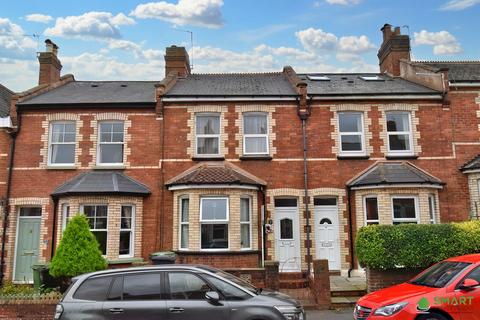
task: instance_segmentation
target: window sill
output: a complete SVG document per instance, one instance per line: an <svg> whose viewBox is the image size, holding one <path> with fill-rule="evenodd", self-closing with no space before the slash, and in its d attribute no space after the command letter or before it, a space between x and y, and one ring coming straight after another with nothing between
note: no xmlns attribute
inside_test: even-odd
<svg viewBox="0 0 480 320"><path fill-rule="evenodd" d="M272 160L272 157L269 155L244 155L240 157L240 160L246 160L244 161L253 160L264 160L268 161Z"/></svg>
<svg viewBox="0 0 480 320"><path fill-rule="evenodd" d="M109 265L125 264L140 263L144 262L143 258L120 258L113 260L109 260L107 261Z"/></svg>
<svg viewBox="0 0 480 320"><path fill-rule="evenodd" d="M122 164L123 165L97 165L92 168L95 170L121 170L126 169L126 166Z"/></svg>
<svg viewBox="0 0 480 320"><path fill-rule="evenodd" d="M77 169L77 166L73 165L49 165L45 168L48 170L73 170Z"/></svg>
<svg viewBox="0 0 480 320"><path fill-rule="evenodd" d="M199 156L195 156L191 158L193 159L191 160L196 161L221 161L225 160L225 157L223 156L204 156L206 157Z"/></svg>
<svg viewBox="0 0 480 320"><path fill-rule="evenodd" d="M368 155L338 155L337 158L339 160L367 160L371 157Z"/></svg>
<svg viewBox="0 0 480 320"><path fill-rule="evenodd" d="M244 249L246 250L241 250L231 251L227 250L215 251L216 250L212 251L205 250L197 251L179 250L175 251L176 254L181 255L232 255L253 254L257 254L261 252L258 250L248 250Z"/></svg>
<svg viewBox="0 0 480 320"><path fill-rule="evenodd" d="M414 155L413 154L409 155L387 155L386 158L388 160L414 160L418 158L418 155Z"/></svg>

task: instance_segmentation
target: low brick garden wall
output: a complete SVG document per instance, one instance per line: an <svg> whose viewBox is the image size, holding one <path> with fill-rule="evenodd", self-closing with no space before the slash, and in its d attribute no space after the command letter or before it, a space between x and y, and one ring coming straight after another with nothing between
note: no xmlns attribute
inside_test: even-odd
<svg viewBox="0 0 480 320"><path fill-rule="evenodd" d="M56 305L59 300L57 299L43 299L39 300L0 300L0 320L15 320L19 319L26 320L52 320L55 312Z"/></svg>
<svg viewBox="0 0 480 320"><path fill-rule="evenodd" d="M410 280L422 271L424 269L407 269L403 268L382 270L378 269L366 268L367 291L370 293L371 292L402 283Z"/></svg>

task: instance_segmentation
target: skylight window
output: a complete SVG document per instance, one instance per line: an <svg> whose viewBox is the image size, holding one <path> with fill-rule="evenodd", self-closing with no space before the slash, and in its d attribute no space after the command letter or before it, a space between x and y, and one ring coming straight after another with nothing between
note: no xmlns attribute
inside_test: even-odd
<svg viewBox="0 0 480 320"><path fill-rule="evenodd" d="M377 75L370 75L368 76L361 76L360 78L365 81L383 81L385 80Z"/></svg>
<svg viewBox="0 0 480 320"><path fill-rule="evenodd" d="M309 75L307 76L309 80L316 81L330 81L330 78L324 75Z"/></svg>

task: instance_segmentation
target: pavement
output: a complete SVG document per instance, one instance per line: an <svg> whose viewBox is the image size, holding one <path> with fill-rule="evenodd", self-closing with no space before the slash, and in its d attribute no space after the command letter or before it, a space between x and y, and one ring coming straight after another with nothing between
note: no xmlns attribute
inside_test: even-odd
<svg viewBox="0 0 480 320"><path fill-rule="evenodd" d="M349 309L343 309L339 310L327 310L323 311L313 310L307 310L307 320L352 320L353 318L353 310Z"/></svg>

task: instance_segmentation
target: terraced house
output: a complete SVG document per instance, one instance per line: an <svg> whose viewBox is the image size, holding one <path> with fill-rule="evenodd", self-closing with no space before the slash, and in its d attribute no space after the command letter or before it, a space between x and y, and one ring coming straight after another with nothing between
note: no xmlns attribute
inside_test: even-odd
<svg viewBox="0 0 480 320"><path fill-rule="evenodd" d="M57 57L55 44L48 42L46 52L40 54L40 86L15 97L10 115L18 131L12 173L4 268L5 276L16 281L30 281L30 264L35 260L49 260L71 215L81 212L88 216L91 228L111 265L123 265L146 259L150 253L161 249L177 251L181 263L205 263L225 268L261 266L267 260L278 261L280 272L306 272L312 259L328 259L330 270L345 274L357 271L352 240L359 227L369 224L434 223L465 220L477 215L480 165L480 118L480 62L428 62L410 61L410 38L387 24L382 29L384 40L378 54L381 73L353 74L297 73L289 66L279 72L230 74L191 74L188 54L183 47L167 47L165 78L159 82L105 81L77 81L70 75L60 77L61 64Z"/></svg>

